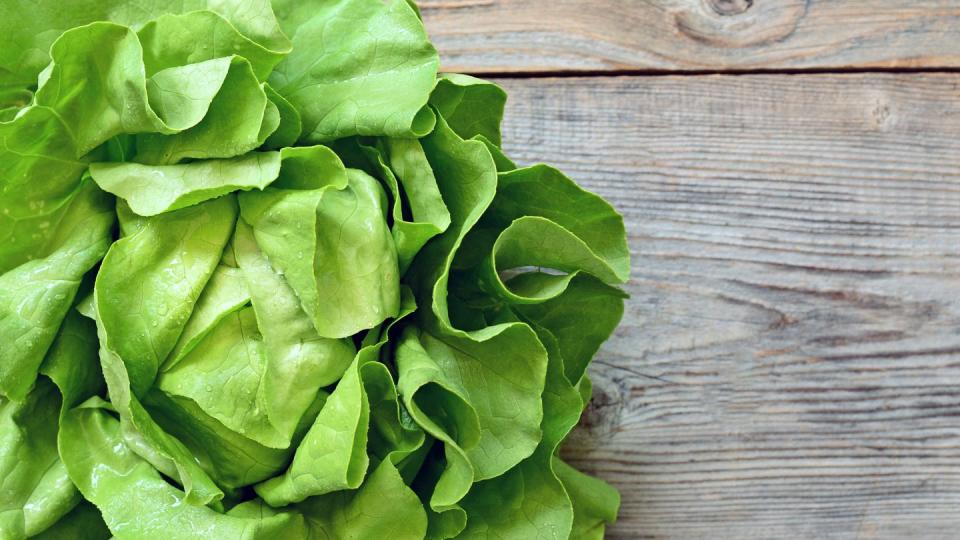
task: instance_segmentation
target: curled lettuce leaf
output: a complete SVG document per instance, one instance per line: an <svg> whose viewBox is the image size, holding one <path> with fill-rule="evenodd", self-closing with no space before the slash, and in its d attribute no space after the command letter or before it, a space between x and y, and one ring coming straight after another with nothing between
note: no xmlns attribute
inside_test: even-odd
<svg viewBox="0 0 960 540"><path fill-rule="evenodd" d="M0 341L0 537L7 538L474 538L599 538L617 515L617 491L563 463L558 452L591 397L588 364L621 319L630 259L622 217L606 202L547 165L517 166L499 146L506 93L494 84L462 74L437 74L439 61L413 3L403 0L193 0L177 3L118 0L69 2L11 0L0 11L0 34Z"/></svg>
<svg viewBox="0 0 960 540"><path fill-rule="evenodd" d="M278 152L252 152L236 158L221 160L207 160L169 166L148 166L135 163L93 163L90 168L91 176L103 190L123 198L134 212L142 216L151 216L183 208L239 190L262 189L278 177L280 170L280 156Z"/></svg>

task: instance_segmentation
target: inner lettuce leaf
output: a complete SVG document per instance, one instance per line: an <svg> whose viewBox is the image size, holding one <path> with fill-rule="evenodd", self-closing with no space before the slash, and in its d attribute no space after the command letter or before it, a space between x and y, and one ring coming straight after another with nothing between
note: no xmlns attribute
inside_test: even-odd
<svg viewBox="0 0 960 540"><path fill-rule="evenodd" d="M590 400L589 363L621 320L630 263L623 218L607 202L548 165L517 166L501 148L501 124L507 95L499 86L467 75L438 73L439 60L414 4L405 0L193 0L183 1L0 1L0 356L0 538L102 539L565 538L600 538L616 517L620 497L612 487L565 464L559 451Z"/></svg>
<svg viewBox="0 0 960 540"><path fill-rule="evenodd" d="M244 193L239 196L242 218L253 227L254 234L265 253L298 294L305 312L312 318L319 335L333 338L346 337L376 325L397 314L400 300L397 252L386 222L386 197L382 186L373 178L359 170L349 169L346 186L330 184L317 189L280 189Z"/></svg>

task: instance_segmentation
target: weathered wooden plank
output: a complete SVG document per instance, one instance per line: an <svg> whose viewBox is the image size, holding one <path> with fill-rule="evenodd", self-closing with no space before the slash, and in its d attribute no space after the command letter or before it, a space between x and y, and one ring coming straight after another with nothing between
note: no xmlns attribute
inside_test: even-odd
<svg viewBox="0 0 960 540"><path fill-rule="evenodd" d="M957 538L960 522L960 75L807 75L509 79L500 81L510 92L504 137L507 150L521 161L547 160L613 201L626 216L634 266L625 321L594 363L595 399L564 453L574 464L612 481L623 493L621 520L611 531L616 538L740 539L763 538Z"/></svg>
<svg viewBox="0 0 960 540"><path fill-rule="evenodd" d="M475 73L632 70L728 70L893 67L960 67L960 3L952 0L696 0L440 0L420 0L428 30L442 54L445 69Z"/></svg>

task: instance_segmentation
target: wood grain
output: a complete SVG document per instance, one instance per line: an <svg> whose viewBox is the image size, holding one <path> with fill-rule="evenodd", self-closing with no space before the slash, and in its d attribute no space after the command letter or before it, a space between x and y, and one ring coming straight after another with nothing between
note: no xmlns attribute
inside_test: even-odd
<svg viewBox="0 0 960 540"><path fill-rule="evenodd" d="M960 4L954 0L465 0L420 0L424 20L448 70L478 73L636 70L695 71L869 68L960 68Z"/></svg>
<svg viewBox="0 0 960 540"><path fill-rule="evenodd" d="M596 397L564 453L575 465L608 479L622 491L621 521L610 531L613 538L741 539L792 538L843 539L904 538L956 538L960 529L960 74L874 75L806 75L509 79L500 81L511 95L503 135L508 152L524 163L542 160L559 166L584 185L611 199L626 217L634 267L625 321L592 366Z"/></svg>

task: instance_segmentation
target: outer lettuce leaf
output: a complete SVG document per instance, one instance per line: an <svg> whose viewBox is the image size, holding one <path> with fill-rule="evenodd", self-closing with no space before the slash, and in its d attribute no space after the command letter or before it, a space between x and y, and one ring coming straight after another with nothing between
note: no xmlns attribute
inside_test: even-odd
<svg viewBox="0 0 960 540"><path fill-rule="evenodd" d="M293 146L299 138L302 131L302 120L299 111L288 101L271 87L267 83L264 88L266 94L271 101L277 107L280 118L280 122L277 128L264 142L265 147L272 149L289 148Z"/></svg>
<svg viewBox="0 0 960 540"><path fill-rule="evenodd" d="M262 145L278 127L281 119L278 107L267 98L264 88L257 78L250 63L244 58L234 56L171 68L159 72L151 78L152 104L162 111L178 111L204 107L205 113L200 121L193 123L181 130L151 130L136 137L136 161L154 165L173 164L188 158L199 159L228 158L241 155ZM181 81L189 81L192 86L207 86L211 70L220 81L215 94L208 99L198 100L183 92Z"/></svg>
<svg viewBox="0 0 960 540"><path fill-rule="evenodd" d="M54 523L62 523L62 518L88 525L91 533L104 526L97 515L88 516L86 512L66 518L80 501L80 496L70 479L57 451L57 436L59 420L64 411L91 395L101 390L103 386L96 360L97 343L92 323L73 311L66 319L44 362L42 371L48 377L42 377L28 397L21 403L0 399L0 471L3 479L0 483L0 531L4 538L21 538L32 537L46 530L46 537L53 537L66 526L54 527Z"/></svg>
<svg viewBox="0 0 960 540"><path fill-rule="evenodd" d="M24 87L36 82L36 77L49 62L48 50L58 36L69 29L97 21L110 21L137 28L152 20L165 14L209 9L219 14L239 33L267 50L282 54L290 49L290 44L279 28L269 0L191 0L175 3L153 0L138 2L133 7L128 0L73 0L67 4L57 0L11 0L0 5L0 86Z"/></svg>
<svg viewBox="0 0 960 540"><path fill-rule="evenodd" d="M457 538L489 538L493 537L507 539L544 538L568 538L572 527L573 512L561 482L554 477L545 463L549 463L549 457L541 450L537 454L498 478L476 485L463 504L468 516L467 527Z"/></svg>
<svg viewBox="0 0 960 540"><path fill-rule="evenodd" d="M176 117L184 118L182 129L189 129L204 119L209 112L213 101L221 92L226 93L228 88L238 85L235 75L228 84L227 79L231 71L237 71L243 65L239 61L236 68L230 58L216 58L192 64L174 66L152 73L146 81L149 105L161 118ZM180 129L162 130L171 134Z"/></svg>
<svg viewBox="0 0 960 540"><path fill-rule="evenodd" d="M437 80L437 84L430 97L430 103L458 135L465 139L469 139L479 135L499 147L501 142L500 126L507 97L505 90L492 83L463 74L447 73Z"/></svg>
<svg viewBox="0 0 960 540"><path fill-rule="evenodd" d="M75 158L74 139L55 111L45 107L29 107L18 118L8 123L0 123L0 140L6 141L0 148L0 162L4 167L0 180L0 272L5 272L30 260L46 255L56 246L55 237L63 232L54 226L69 209L70 203L76 195L78 181L87 166L86 160ZM35 178L42 178L43 182L36 182Z"/></svg>
<svg viewBox="0 0 960 540"><path fill-rule="evenodd" d="M142 216L151 216L189 206L239 190L263 189L280 175L280 154L275 152L245 154L233 159L198 161L180 165L158 166L148 166L135 163L93 163L89 173L101 188L124 199L133 211Z"/></svg>
<svg viewBox="0 0 960 540"><path fill-rule="evenodd" d="M543 387L546 353L531 330L524 325L513 324L471 333L469 338L446 336L439 338L427 333L422 336L421 342L427 352L453 382L461 387L476 410L480 422L481 436L476 446L466 451L475 469L477 479L491 478L500 475L531 453L542 436L539 426L543 413L540 397Z"/></svg>
<svg viewBox="0 0 960 540"><path fill-rule="evenodd" d="M27 220L40 228L22 246L33 240L34 248L25 261L0 275L0 339L5 343L4 360L0 364L0 394L13 399L23 399L33 383L42 360L73 300L83 276L103 256L109 244L113 219L108 198L88 179L48 213L37 214L43 217ZM18 258L14 255L5 260L14 260Z"/></svg>
<svg viewBox="0 0 960 540"><path fill-rule="evenodd" d="M549 364L543 396L544 415L542 440L534 455L503 476L479 484L462 503L471 518L465 531L466 537L484 537L494 534L506 538L526 538L536 534L557 537L583 537L602 533L606 522L614 522L619 501L615 491L600 480L587 477L575 471L555 457L559 445L576 424L589 396L589 381L583 373L583 356L592 357L591 343L597 345L615 329L623 311L623 293L584 274L571 280L563 292L546 300L514 302L506 318L517 317L528 322L536 331L549 352ZM575 314L590 314L586 321L574 326L569 325ZM564 344L559 341L547 326L563 330ZM512 500L504 501L502 493L513 493ZM534 520L525 519L533 513L538 517ZM516 487L518 482L524 486L521 490Z"/></svg>
<svg viewBox="0 0 960 540"><path fill-rule="evenodd" d="M275 29L267 30L275 50L269 48L271 44L258 42L245 35L222 15L213 11L204 10L180 14L165 14L147 23L137 32L144 49L144 61L148 75L165 69L234 55L242 57L249 62L258 79L265 80L275 66L291 48ZM260 16L269 17L265 11Z"/></svg>
<svg viewBox="0 0 960 540"><path fill-rule="evenodd" d="M610 486L601 480L584 474L563 462L558 458L554 458L553 467L556 474L561 479L573 505L574 513L574 518L570 537L588 540L603 540L606 524L616 521L616 511L620 503L619 493Z"/></svg>
<svg viewBox="0 0 960 540"><path fill-rule="evenodd" d="M56 387L46 379L41 379L27 398L23 402L0 401L0 477L4 478L0 484L0 529L6 538L25 538L42 531L75 506L79 498L60 461L56 446L57 431L60 402Z"/></svg>
<svg viewBox="0 0 960 540"><path fill-rule="evenodd" d="M403 402L413 421L443 445L444 465L442 471L435 471L428 482L432 487L428 502L430 510L431 537L448 536L441 529L450 531L449 537L460 532L465 525L466 515L458 504L467 493L475 479L475 472L466 451L475 447L480 437L480 420L476 410L470 403L465 391L456 382L451 380L440 367L424 350L415 331L409 328L402 338L396 352L397 367L399 374L398 389L403 398Z"/></svg>
<svg viewBox="0 0 960 540"><path fill-rule="evenodd" d="M589 479L561 462L555 456L560 443L576 424L589 396L589 383L582 381L573 385L564 373L564 359L556 339L548 330L531 321L549 352L549 364L543 397L544 419L542 426L544 435L537 450L532 456L504 475L477 485L461 503L470 517L462 537L469 538L476 537L527 538L531 537L578 538L603 530L605 522L613 522L619 501L612 489L599 479ZM613 330L622 312L622 296L605 291L609 301L598 308L600 319L612 324L606 327L607 334ZM574 302L580 298L566 298L568 293L553 302L565 300L582 310L583 306ZM578 285L583 279L572 282ZM583 493L588 489L595 493Z"/></svg>
<svg viewBox="0 0 960 540"><path fill-rule="evenodd" d="M98 361L98 347L95 324L90 320L82 316L75 310L68 314L52 347L42 366L41 370L56 386L59 391L61 404L60 417L68 410L91 396L102 394L105 385Z"/></svg>
<svg viewBox="0 0 960 540"><path fill-rule="evenodd" d="M289 2L283 11L288 11L286 27L293 41L293 51L277 67L270 79L271 85L301 112L304 128L300 141L310 143L323 142L352 135L423 136L433 127L433 114L425 107L435 82L439 59L417 15L406 2L385 3L381 0L340 0L325 2L311 0L294 6Z"/></svg>
<svg viewBox="0 0 960 540"><path fill-rule="evenodd" d="M363 484L356 491L342 491L312 498L297 506L306 518L307 538L322 539L361 538L424 538L427 526L426 515L417 497L408 487L392 462L387 460L380 463Z"/></svg>
<svg viewBox="0 0 960 540"><path fill-rule="evenodd" d="M342 168L337 157L327 147L302 147L298 148L285 148L278 152L251 152L232 159L213 159L166 166L150 166L137 163L94 163L89 166L91 175L101 188L124 199L132 211L141 216L151 216L197 204L236 191L262 190L282 176L281 185L288 186L318 181L312 175L322 174L330 168ZM287 171L281 170L285 161Z"/></svg>
<svg viewBox="0 0 960 540"><path fill-rule="evenodd" d="M430 223L442 233L450 224L450 215L445 205L432 169L422 146L417 140L409 139L390 138L384 140L384 153L403 190L403 194L415 221L419 223Z"/></svg>
<svg viewBox="0 0 960 540"><path fill-rule="evenodd" d="M491 478L500 475L533 452L541 436L539 427L543 414L540 397L543 387L547 361L546 352L529 326L518 323L506 323L468 332L454 328L449 319L446 288L454 255L464 237L492 201L496 188L496 172L493 160L485 145L476 141L464 141L439 118L436 131L422 140L453 221L442 241L428 245L417 262L430 270L415 267L414 272L427 278L418 291L427 298L420 302L431 306L431 310L422 314L427 331L421 338L422 345L449 377L463 388L476 409L480 420L482 434L477 446L469 454L478 479Z"/></svg>
<svg viewBox="0 0 960 540"><path fill-rule="evenodd" d="M156 74L148 88L141 46L135 33L125 26L99 22L65 32L51 47L52 62L41 76L41 83L35 98L35 104L55 109L75 141L77 155L83 155L117 134L151 132L173 133L192 127L202 120L214 96L218 93L226 75L222 62L212 61L204 64L203 77L199 77L197 71L174 68Z"/></svg>
<svg viewBox="0 0 960 540"><path fill-rule="evenodd" d="M481 184L482 172L495 169L492 156L480 161L486 164L471 176L458 178L455 172L470 173L466 160L451 166L472 144L489 155L489 148L481 141L463 141L440 121L436 132L423 140L454 222L449 231L459 231L458 236L427 247L423 260L435 264L431 312L425 322L429 330L419 337L425 353L465 394L475 409L484 433L508 434L509 441L529 441L528 451L512 454L502 451L497 437L482 438L475 450L466 452L477 482L457 504L468 515L462 537L528 538L533 536L568 537L574 528L575 504L554 468L553 456L560 442L575 424L585 403L578 381L593 344L609 335L622 313L622 294L588 277L578 278L579 272L591 272L608 281L620 281L627 274L625 244L597 237L604 227L614 240L623 237L622 221L611 208L552 171L535 168L500 174L489 212L477 220L476 207L483 207L483 196L467 190ZM447 292L452 265L459 264L458 281L473 281L477 291L488 290L501 300L479 308L478 329L467 332L452 327ZM459 486L469 482L465 473L455 474L457 446L446 443L447 469L438 479L432 498L444 493L442 482L457 478ZM506 392L514 382L537 380L532 373L510 373L509 369L545 369L543 392L521 387L510 397L496 394ZM568 275L522 274L504 283L500 272L524 265L542 265L567 271ZM561 327L558 320L581 321L585 305L597 310L597 316L580 331ZM469 250L478 248L492 252L484 261L469 252L457 258L457 245L471 238ZM526 437L517 428L529 424L521 420L525 411L533 411L536 429ZM541 321L570 335L563 348ZM505 351L522 351L526 343L533 349L500 366ZM471 383L468 376L494 366L494 372L477 378L487 384ZM614 513L608 506L598 522L583 518L594 528ZM572 355L570 374L578 377L573 382L568 378L563 353ZM512 404L509 412L490 408L503 401ZM498 338L495 348L482 339L491 336ZM511 418L510 427L495 423L500 418ZM427 257L442 257L446 247L445 265ZM442 514L430 516L439 525ZM569 208L582 209L575 215L567 212ZM566 309L579 309L577 318ZM540 184L535 192L527 184ZM569 342L588 343L580 348ZM539 355L543 364L532 362ZM471 201L458 208L460 200ZM469 229L479 221L480 229ZM535 402L523 401L533 395Z"/></svg>
<svg viewBox="0 0 960 540"><path fill-rule="evenodd" d="M286 513L253 517L225 515L205 506L191 504L182 491L167 483L150 464L129 449L121 433L120 424L99 403L90 402L67 413L62 425L59 440L60 451L71 477L85 497L99 508L110 530L119 538L144 539L162 537L174 540L208 537L247 539L260 538L283 538L292 531L302 530L299 516Z"/></svg>
<svg viewBox="0 0 960 540"><path fill-rule="evenodd" d="M535 216L519 217L498 235L490 255L479 270L481 286L492 294L500 296L515 304L535 303L555 297L563 292L571 280L582 270L609 281L616 281L617 277L605 260L597 256L584 241L553 221ZM565 272L558 274L539 271L518 274L505 284L502 275L525 267L534 267Z"/></svg>
<svg viewBox="0 0 960 540"><path fill-rule="evenodd" d="M526 216L539 216L553 222L569 231L578 238L601 260L609 267L608 271L592 271L600 278L610 282L624 282L629 276L629 251L627 247L623 219L610 204L598 196L585 190L557 170L545 165L537 165L500 174L497 196L484 220L486 226L504 226L516 219Z"/></svg>
<svg viewBox="0 0 960 540"><path fill-rule="evenodd" d="M558 351L564 360L565 377L570 381L581 381L585 374L587 366L601 345L615 329L623 314L623 301L626 296L621 290L604 284L589 276L581 275L572 281L562 295L536 304L513 305L513 310L523 319L533 321L538 327L548 331L556 339ZM590 314L589 318L580 318L584 313Z"/></svg>
<svg viewBox="0 0 960 540"><path fill-rule="evenodd" d="M483 538L493 536L518 539L534 537L569 538L574 519L574 509L563 483L553 471L553 456L560 442L576 423L583 407L580 392L563 375L562 360L557 350L555 341L549 333L541 331L539 336L549 351L549 364L543 396L544 419L542 425L543 437L535 453L502 476L478 484L461 503L469 516L466 528L463 533L463 538Z"/></svg>
<svg viewBox="0 0 960 540"><path fill-rule="evenodd" d="M498 172L508 172L517 168L517 165L504 153L500 147L482 135L475 135L473 139L484 143L493 156Z"/></svg>
<svg viewBox="0 0 960 540"><path fill-rule="evenodd" d="M0 178L0 339L8 345L4 362L0 363L0 395L17 400L24 398L35 380L36 372L53 339L59 325L72 302L81 278L104 254L110 240L109 233L113 221L108 198L90 182L80 184L79 180L86 163L75 158L74 139L56 112L46 107L30 107L10 123L0 123L0 165L4 166Z"/></svg>

